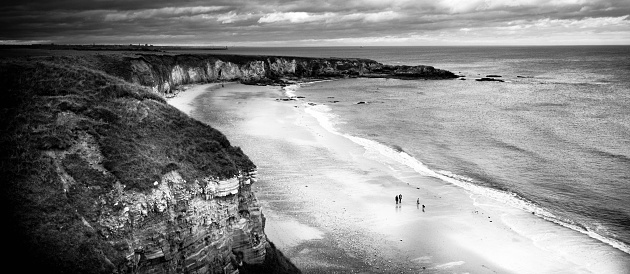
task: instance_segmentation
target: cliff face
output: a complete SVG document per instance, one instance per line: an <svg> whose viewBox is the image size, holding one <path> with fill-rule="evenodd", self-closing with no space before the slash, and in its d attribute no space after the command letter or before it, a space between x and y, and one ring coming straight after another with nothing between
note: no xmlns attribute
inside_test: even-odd
<svg viewBox="0 0 630 274"><path fill-rule="evenodd" d="M265 238L264 219L250 185L256 181L255 166L240 149L232 146L220 132L187 116L165 103L163 99L145 88L95 70L76 65L77 61L90 63L93 67L120 68L120 62L95 63L93 59L40 58L26 61L22 60L0 61L1 84L4 89L0 96L1 111L0 164L4 182L2 186L2 208L9 212L4 221L5 247L10 250L7 261L16 265L25 273L235 273L294 273L300 272ZM182 78L175 78L175 82L205 79L206 75L186 67ZM142 63L128 63L131 68Z"/></svg>
<svg viewBox="0 0 630 274"><path fill-rule="evenodd" d="M146 191L129 190L119 181L113 182L113 186L106 186L107 191L101 191L97 196L92 186L84 186L86 179L76 169L84 169L94 172L101 172L104 177L116 177L102 166L103 156L92 136L87 134L79 137L79 142L65 150L48 150L43 152L52 159L57 174L61 179L63 191L71 201L83 196L97 198L88 205L73 203L77 210L77 216L87 229L98 234L102 241L107 241L115 250L115 254L103 258L107 264L111 263L112 272L129 273L222 273L235 271L236 253L242 252L244 263L261 265L265 262L266 249L270 248L264 233L264 218L249 185L256 181L256 171L244 172L235 177L224 179L206 177L189 182L176 170L167 172ZM77 162L83 163L82 167L77 167Z"/></svg>
<svg viewBox="0 0 630 274"><path fill-rule="evenodd" d="M150 87L154 92L167 93L177 85L219 81L241 81L247 83L267 83L279 80L284 77L306 78L329 77L382 77L412 79L447 79L456 77L453 73L428 66L398 66L384 65L372 60L361 59L280 57L244 56L235 56L183 55L177 56L155 55L142 55L141 57L130 59L131 72L128 77L131 82Z"/></svg>

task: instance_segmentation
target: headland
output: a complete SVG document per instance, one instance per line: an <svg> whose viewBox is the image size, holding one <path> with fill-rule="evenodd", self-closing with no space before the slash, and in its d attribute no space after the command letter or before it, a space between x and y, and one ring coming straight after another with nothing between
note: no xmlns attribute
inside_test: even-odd
<svg viewBox="0 0 630 274"><path fill-rule="evenodd" d="M20 54L4 53L0 64L2 93L2 176L6 181L2 193L3 207L10 212L6 228L12 253L7 259L21 265L23 271L102 273L179 273L187 272L296 273L300 271L267 239L264 231L265 220L251 186L257 179L256 165L219 131L190 117L167 104L163 98L176 93L183 85L231 81L261 85L284 85L297 79L325 79L349 77L388 77L406 79L447 79L455 77L452 73L427 66L390 66L366 59L311 58L266 56L194 55L153 54L142 52L69 51L48 53L39 49L32 55L28 49Z"/></svg>

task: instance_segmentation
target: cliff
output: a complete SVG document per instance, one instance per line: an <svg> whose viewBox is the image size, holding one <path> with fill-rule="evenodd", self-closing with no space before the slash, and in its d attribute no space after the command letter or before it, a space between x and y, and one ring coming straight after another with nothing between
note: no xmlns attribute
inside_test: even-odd
<svg viewBox="0 0 630 274"><path fill-rule="evenodd" d="M4 210L5 265L17 267L21 272L80 273L299 273L298 269L267 240L264 231L264 217L250 187L256 180L256 167L240 149L231 145L224 135L209 126L192 119L165 103L161 95L171 92L177 85L217 81L239 81L247 83L280 83L287 78L358 77L381 77L441 79L455 77L452 73L426 66L409 67L383 65L371 60L246 56L97 54L76 56L10 58L0 61L1 110L0 165L3 179L1 203Z"/></svg>
<svg viewBox="0 0 630 274"><path fill-rule="evenodd" d="M234 273L296 273L300 272L265 238L264 219L250 185L256 181L255 166L239 148L231 146L228 140L218 131L189 117L165 103L163 99L147 89L108 74L59 59L38 58L29 60L5 60L0 62L1 110L1 155L3 227L6 266L27 273Z"/></svg>
<svg viewBox="0 0 630 274"><path fill-rule="evenodd" d="M431 66L399 66L385 65L372 60L364 59L319 58L266 56L206 55L169 55L143 54L133 56L111 55L100 55L88 60L81 58L72 62L101 70L124 79L130 82L151 88L156 93L163 94L171 92L179 85L222 81L238 81L251 84L263 84L282 83L284 79L369 77L397 78L402 79L445 79L458 78L452 72L435 68Z"/></svg>

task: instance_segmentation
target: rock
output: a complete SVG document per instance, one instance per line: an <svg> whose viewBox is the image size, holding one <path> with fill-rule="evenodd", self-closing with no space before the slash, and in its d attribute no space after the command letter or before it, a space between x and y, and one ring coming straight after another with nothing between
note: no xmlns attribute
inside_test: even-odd
<svg viewBox="0 0 630 274"><path fill-rule="evenodd" d="M360 101L360 102L355 103L359 105L360 104L366 104L368 103L364 101Z"/></svg>
<svg viewBox="0 0 630 274"><path fill-rule="evenodd" d="M486 77L495 78L499 78L503 76L499 75L487 75Z"/></svg>
<svg viewBox="0 0 630 274"><path fill-rule="evenodd" d="M487 78L483 77L485 78L474 79L477 81L491 81L500 82L504 82L504 80L491 78Z"/></svg>

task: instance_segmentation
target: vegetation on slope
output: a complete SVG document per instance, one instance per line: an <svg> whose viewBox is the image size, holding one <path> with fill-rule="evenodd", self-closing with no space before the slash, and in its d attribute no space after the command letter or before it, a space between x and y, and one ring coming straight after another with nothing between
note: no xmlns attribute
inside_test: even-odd
<svg viewBox="0 0 630 274"><path fill-rule="evenodd" d="M80 65L42 59L28 60L5 60L0 62L0 128L2 132L0 139L0 170L3 181L2 202L9 218L5 220L5 248L11 255L7 258L9 263L20 264L21 272L45 269L49 272L93 273L112 272L123 259L117 257L115 247L105 241L96 228L84 224L99 212L92 202L101 195L111 190L115 181L125 185L127 190L148 191L162 174L177 168L187 180L208 176L225 177L236 176L239 170L250 170L255 166L240 149L232 146L220 132L189 117L166 104L162 98L149 92L145 89L99 71L86 68ZM60 164L78 182L66 190L51 153L67 150L79 142L83 136L91 136L103 155L102 164L109 173L95 172L83 158L71 153Z"/></svg>

